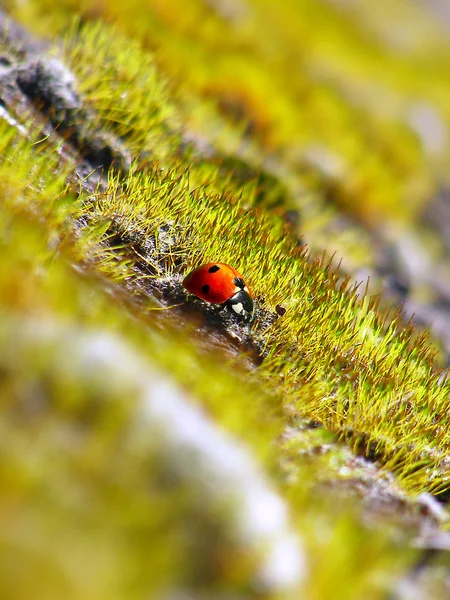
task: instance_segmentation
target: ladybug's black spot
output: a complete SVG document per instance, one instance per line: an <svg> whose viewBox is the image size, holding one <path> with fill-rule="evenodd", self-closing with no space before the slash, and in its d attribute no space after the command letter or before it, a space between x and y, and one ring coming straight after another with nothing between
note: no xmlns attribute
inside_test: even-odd
<svg viewBox="0 0 450 600"><path fill-rule="evenodd" d="M208 284L206 284L202 286L202 291L204 294L208 294L209 293L210 287Z"/></svg>
<svg viewBox="0 0 450 600"><path fill-rule="evenodd" d="M220 267L217 265L212 265L208 270L209 273L214 273L220 270ZM206 291L205 293L207 293Z"/></svg>
<svg viewBox="0 0 450 600"><path fill-rule="evenodd" d="M246 285L243 279L239 277L235 277L234 280L233 279L235 285L240 289L244 289Z"/></svg>

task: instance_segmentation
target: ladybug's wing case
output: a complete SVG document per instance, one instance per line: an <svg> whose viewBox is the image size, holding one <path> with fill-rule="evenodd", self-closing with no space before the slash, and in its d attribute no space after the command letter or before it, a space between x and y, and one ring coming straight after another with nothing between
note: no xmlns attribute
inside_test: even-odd
<svg viewBox="0 0 450 600"><path fill-rule="evenodd" d="M183 286L190 292L202 299L208 302L220 304L224 303L232 297L238 289L234 281L236 277L241 278L240 274L233 268L223 263L212 262L194 269L183 281Z"/></svg>
<svg viewBox="0 0 450 600"><path fill-rule="evenodd" d="M253 298L253 295L247 284L240 273L237 270L230 266L226 265L223 266L226 266L232 271L234 276L233 279L237 278L241 281L241 285L236 285L236 282L235 285L235 292L241 289L243 289L242 284L245 286L245 292L251 297L249 298Z"/></svg>

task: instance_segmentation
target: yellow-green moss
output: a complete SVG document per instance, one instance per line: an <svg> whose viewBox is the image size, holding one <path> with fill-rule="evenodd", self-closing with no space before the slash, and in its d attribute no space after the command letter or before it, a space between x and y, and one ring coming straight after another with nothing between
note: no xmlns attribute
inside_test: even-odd
<svg viewBox="0 0 450 600"><path fill-rule="evenodd" d="M57 318L75 327L102 328L124 339L192 394L214 421L248 444L288 502L298 531L303 533L312 562L307 591L309 599L336 597L336 578L343 598L383 598L387 574L398 575L411 558L408 550L393 562L396 547L386 531L374 535L325 496L318 501L315 484L329 474L323 461L296 465L293 480L286 480L282 461L292 461L296 453L281 439L288 426L296 427L298 417L317 422L355 449L391 469L411 496L417 492L447 493L449 386L435 371L432 347L397 315L388 318L378 311L376 300L358 296L327 260L311 260L281 218L286 209L300 208L302 230L317 231L327 240L327 228L341 207L372 225L399 218L414 222L417 208L427 202L436 177L446 178L440 161L447 155L426 156L403 114L417 99L435 104L446 124L450 119L449 91L441 80L449 61L449 47L431 20L409 47L394 51L394 41L382 46L377 36L387 35L382 14L371 24L362 12L351 16L323 2L284 2L276 11L270 2L248 3L252 17L231 25L198 0L186 11L183 3L82 3L31 2L14 14L50 37L63 33L65 58L77 76L83 98L96 115L97 125L121 137L133 154L134 163L129 175L110 173L108 188L93 194L67 187L67 174L75 166L64 164L51 140L19 140L6 125L0 131L1 265L1 318ZM13 419L4 419L4 461L25 480L34 469L37 487L45 491L35 507L28 486L4 476L5 503L29 505L27 525L39 540L49 528L57 530L57 544L43 544L44 559L25 556L33 550L5 537L4 546L34 568L49 564L82 559L59 550L76 538L82 550L91 543L103 549L106 567L78 582L83 597L138 597L142 589L149 593L177 573L183 583L198 575L183 540L183 503L168 495L141 503L141 466L128 454L109 508L113 517L138 504L129 520L110 532L109 515L82 503L80 521L96 519L94 533L79 540L71 519L75 513L63 491L61 512L48 524L52 503L46 494L67 482L80 491L85 469L93 490L104 498L109 493L108 458L120 420L133 417L127 393L119 394L119 415L107 415L74 465L66 454L57 463L58 443L37 433L33 458L27 450L30 432L16 431ZM169 226L174 244L160 256L160 271L150 277L181 275L201 262L216 259L235 265L248 279L259 305L270 312L280 303L288 312L263 332L254 323L254 336L267 353L261 366L253 370L239 354L206 351L196 338L195 324L170 322L170 310L160 314L151 298L143 301L139 280L149 275L136 270L126 239L156 239L160 225ZM11 371L2 401L7 408L31 372L50 386L56 408L47 425L54 431L63 428L75 407L95 400L79 381L54 382L30 347L30 362ZM111 557L109 539L143 528L159 549L147 557L147 544L120 544ZM355 234L328 241L343 249L354 246L357 265L371 260L370 237L361 248ZM148 560L158 562L158 576L139 579L132 591L126 584ZM116 20L115 28L69 21L74 8L84 20ZM45 576L41 577L61 595L68 585L64 576ZM184 148L186 130L203 151ZM162 534L175 514L174 537ZM375 84L377 97L387 100L382 108L372 100ZM224 582L233 580L233 569L224 569ZM430 62L438 51L442 61L431 69ZM27 578L21 597L30 595ZM113 231L118 243L108 246ZM147 524L147 511L157 516ZM7 347L0 351L7 365Z"/></svg>

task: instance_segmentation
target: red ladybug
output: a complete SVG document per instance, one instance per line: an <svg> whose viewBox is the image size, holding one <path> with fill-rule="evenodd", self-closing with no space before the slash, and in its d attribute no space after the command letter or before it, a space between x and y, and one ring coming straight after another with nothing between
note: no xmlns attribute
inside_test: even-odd
<svg viewBox="0 0 450 600"><path fill-rule="evenodd" d="M252 294L242 276L233 268L226 264L218 262L211 262L198 267L188 274L183 281L184 288L201 299L214 304L224 304L229 310L243 319L249 319L253 311L253 303Z"/></svg>

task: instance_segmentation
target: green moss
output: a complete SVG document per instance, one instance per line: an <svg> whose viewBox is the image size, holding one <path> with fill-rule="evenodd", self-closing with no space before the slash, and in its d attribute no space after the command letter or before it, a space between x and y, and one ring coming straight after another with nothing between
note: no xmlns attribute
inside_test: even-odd
<svg viewBox="0 0 450 600"><path fill-rule="evenodd" d="M147 9L139 3L80 4L82 19L117 19L114 29L99 23L67 26L73 3L29 3L20 16L50 34L65 31L64 56L76 74L84 101L96 116L92 125L121 138L135 158L130 173L109 173L108 185L93 193L67 186L68 174L77 166L58 155L59 139L22 141L5 125L0 133L1 312L3 321L35 319L60 322L71 328L99 328L116 335L190 394L212 420L248 444L289 505L296 531L303 534L311 561L307 592L309 598L337 597L336 579L342 598L383 598L391 577L406 571L414 553L399 549L387 528L377 534L361 525L358 509L351 503L334 506L333 492L319 492L322 481L339 481L333 461L339 465L343 451L337 439L394 473L410 498L420 492L448 495L448 440L449 385L436 370L430 343L396 314L388 316L379 311L376 300L361 296L327 259L308 255L282 219L284 210L299 208L301 229L326 236L340 206L369 223L402 217L414 222L417 207L426 201L440 161L426 156L400 114L416 94L437 105L447 123L447 89L438 90L441 66L429 69L429 58L439 50L448 63L448 48L432 27L423 50L418 44L397 54L382 48L374 32L384 31L382 17L373 24L370 35L362 35L357 22L369 23L362 13L352 17L324 3L286 2L275 12L269 2L248 4L255 18L234 28L198 0L186 11L155 2ZM158 592L164 584L206 588L206 598L216 586L249 594L244 582L252 566L225 544L216 549L215 515L211 515L211 531L196 513L190 522L189 488L179 496L161 485L159 469L125 444L114 474L109 463L130 421L136 416L132 388L117 390L115 410L68 365L64 377L57 371L59 347L39 355L31 340L19 362L11 362L5 336L0 355L5 384L2 459L9 469L1 483L6 492L2 522L11 523L9 508L16 503L27 506L25 525L15 518L3 538L3 551L28 570L42 569L43 586L56 596L67 593L91 544L99 549L99 559L77 583L73 597L135 597ZM203 324L177 308L162 310L152 295L165 282L169 295L180 299L180 277L194 266L215 258L235 265L249 281L261 312L251 327L251 339L265 354L259 366L211 329L205 340ZM364 264L372 257L370 233L361 249L357 228L330 243L342 248L357 247L349 262ZM14 411L36 388L49 405L35 420ZM289 428L302 431L302 420L322 425L318 444L308 434L290 445L283 439ZM379 88L395 90L383 116L369 97L376 74ZM60 437L68 428L86 436L80 449L61 445ZM38 552L31 542L23 540L21 526L33 532L32 540L54 533ZM268 327L264 318L281 303L287 312ZM204 573L201 562L213 554L218 571ZM415 80L415 62L428 71L427 84ZM325 461L313 451L329 443L332 450ZM148 470L153 476L150 495L142 486ZM187 150L182 136L187 131L195 142ZM299 7L310 12L311 23L303 23ZM306 461L298 460L298 445L305 444ZM32 579L25 578L22 598L29 594ZM359 90L359 101L348 97L351 85ZM15 583L4 574L6 595ZM194 543L206 531L204 545ZM26 451L31 438L34 452Z"/></svg>
<svg viewBox="0 0 450 600"><path fill-rule="evenodd" d="M170 76L188 119L194 119L194 126L217 137L215 118L196 123L202 116L198 106L212 98L218 113L233 121L240 116L251 124L252 136L265 151L283 152L291 169L306 161L318 148L339 163L335 176L339 204L369 223L376 224L382 219L414 219L419 208L424 205L432 184L428 170L428 160L407 125L411 111L419 103L432 103L447 125L450 118L449 88L444 83L450 55L444 32L430 18L409 32L408 41L397 39L390 27L404 27L402 2L388 3L394 26L386 21L382 9L376 12L332 7L329 3L306 0L300 3L286 2L275 9L270 2L250 3L240 25L233 28L217 13L198 0L185 4L173 5L110 2L94 10L91 3L61 3L58 16L53 3L30 5L35 26L47 22L51 13L57 20L73 9L86 18L102 17L114 21L121 30L157 52L158 62ZM442 156L430 156L442 178L446 172L439 167ZM139 77L149 77L145 68ZM439 51L439 61L432 60ZM28 22L26 13L19 13ZM122 56L130 55L124 48Z"/></svg>
<svg viewBox="0 0 450 600"><path fill-rule="evenodd" d="M206 557L226 549L218 547L215 526L208 535L204 505L200 515L191 514L192 489L186 489L186 499L179 488L161 486L159 470L137 446L138 436L128 433L137 416L133 388L118 368L116 380L103 383L100 375L94 388L88 371L82 377L70 351L62 353L60 345L38 341L45 331L59 331L71 348L82 330L110 331L135 347L141 355L172 375L201 402L212 418L249 444L266 467L277 478L280 450L273 443L283 432L284 421L276 391L259 373L251 376L232 358L224 362L222 353L206 353L189 339L189 325L185 334L152 311L137 312L115 285L98 276L100 252L92 259L93 239L73 237L73 223L85 200L66 197L64 175L55 178L51 151L36 153L35 147L22 140L11 146L3 134L1 178L4 183L10 177L0 219L2 245L1 304L2 436L0 452L2 496L0 548L4 558L0 589L19 598L28 596L37 579L46 597L139 597L142 593L158 595L167 585L188 587L201 581L208 598L214 595L208 580L226 590L241 586L247 570L230 547L226 563L216 572L205 572ZM384 536L366 532L365 542L352 537L361 528L354 519L346 516L338 530L328 524L328 535L346 545L347 558L369 548L374 562L394 551ZM331 579L341 560L333 544L315 542L312 530L310 554L318 564L325 554ZM291 508L298 517L298 527L309 535L304 511L310 511L312 490L307 493L299 486ZM315 569L310 594L327 593L332 579L318 582ZM367 590L372 566L368 563L358 576L358 586ZM38 186L31 187L26 175L31 167ZM23 574L18 588L15 574L17 567ZM27 322L33 335L20 334ZM326 509L316 507L315 523ZM347 585L356 585L353 571Z"/></svg>

